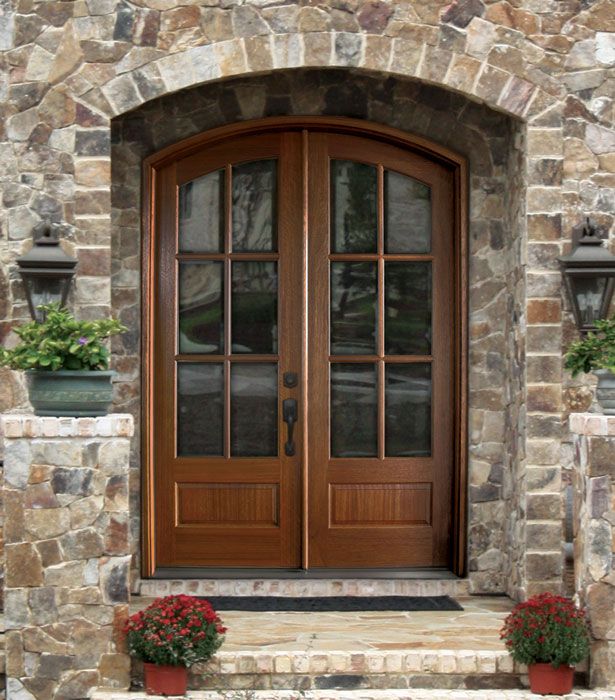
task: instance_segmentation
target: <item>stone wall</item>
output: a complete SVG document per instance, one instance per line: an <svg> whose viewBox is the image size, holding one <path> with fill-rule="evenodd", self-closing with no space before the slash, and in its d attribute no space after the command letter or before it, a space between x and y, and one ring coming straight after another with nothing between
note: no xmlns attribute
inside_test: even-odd
<svg viewBox="0 0 615 700"><path fill-rule="evenodd" d="M481 170L471 175L472 211L484 211L489 224L473 233L497 247L501 226L515 232L515 248L503 255L496 285L504 280L513 300L506 313L504 368L498 368L498 350L471 354L483 371L473 374L475 383L491 376L491 386L478 390L493 406L472 417L473 460L482 463L477 490L492 499L471 507L477 524L472 542L485 541L471 554L477 591L506 587L517 596L560 585L562 564L561 545L562 487L570 477L571 451L561 415L587 407L591 394L586 386L562 377L561 354L573 334L556 258L568 249L570 232L589 214L603 236L613 235L615 143L613 127L613 74L615 48L612 0L454 0L420 0L412 3L363 0L331 0L317 4L283 0L171 0L0 0L0 183L3 208L0 215L0 340L8 336L11 321L27 317L25 298L13 261L28 247L32 226L42 218L65 223L65 243L80 260L72 302L81 316L96 317L121 306L127 319L135 319L134 280L139 272L134 240L119 229L135 229L134 211L120 221L111 218L111 122L154 99L218 81L302 68L337 69L376 74L383 88L370 118L387 122L389 77L441 88L450 93L449 115L432 102L410 101L414 130L441 141L457 127L461 150L471 128L463 130L478 102L510 118L515 128L511 187L483 189ZM264 98L246 83L240 97L217 86L206 124L265 113L287 113L288 108L311 111L313 104L289 105L286 91ZM118 405L136 409L138 402L131 389L137 371L136 334L117 350L116 365L124 380L118 387ZM0 411L28 406L20 375L2 371L0 378ZM363 97L355 91L343 95L349 114ZM489 266L476 258L471 271L483 282ZM173 115L175 125L193 128L178 106ZM515 190L519 203L502 210L502 203ZM492 539L490 523L506 523ZM475 327L474 342L480 344L481 327ZM117 268L117 250L126 263Z"/></svg>
<svg viewBox="0 0 615 700"><path fill-rule="evenodd" d="M570 429L573 435L574 455L574 523L575 587L580 604L587 607L593 640L590 667L590 683L592 687L615 687L615 416L603 416L592 414L571 414L570 419Z"/></svg>
<svg viewBox="0 0 615 700"><path fill-rule="evenodd" d="M99 686L127 687L129 680L129 658L123 650L120 628L128 614L130 552L128 532L128 467L129 445L133 430L133 416L116 414L100 418L41 418L29 415L3 415L0 420L4 435L5 463L3 490L6 510L5 544L5 636L7 689L9 698L26 700L30 698L75 700L87 697L92 689Z"/></svg>

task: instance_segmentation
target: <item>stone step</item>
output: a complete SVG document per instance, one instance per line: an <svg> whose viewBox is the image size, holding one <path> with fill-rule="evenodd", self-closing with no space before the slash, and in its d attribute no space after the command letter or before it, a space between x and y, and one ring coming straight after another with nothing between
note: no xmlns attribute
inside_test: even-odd
<svg viewBox="0 0 615 700"><path fill-rule="evenodd" d="M326 690L301 692L285 690L255 691L189 691L186 697L190 700L538 700L545 697L522 690L463 690L420 689L406 690L384 689L386 690ZM127 692L123 691L98 689L93 693L92 700L155 700L162 696L154 696L136 691ZM598 691L575 689L570 695L562 696L564 700L615 700L615 691Z"/></svg>
<svg viewBox="0 0 615 700"><path fill-rule="evenodd" d="M357 652L332 651L281 651L273 652L265 650L247 651L221 651L208 663L195 665L189 672L189 686L192 690L223 689L227 691L245 689L257 690L286 689L301 691L336 689L434 688L447 689L517 689L527 685L523 667L516 668L507 652L467 650L422 650L407 651L385 650ZM142 683L143 673L139 661L133 664L133 685L138 688Z"/></svg>
<svg viewBox="0 0 615 700"><path fill-rule="evenodd" d="M393 595L416 596L428 596L449 595L453 597L468 595L468 579L449 578L391 579L289 579L277 578L273 579L255 578L253 579L191 579L163 580L149 579L138 582L135 594L146 597L157 597L172 594L185 594L203 596L312 596L316 597L333 596L384 596Z"/></svg>

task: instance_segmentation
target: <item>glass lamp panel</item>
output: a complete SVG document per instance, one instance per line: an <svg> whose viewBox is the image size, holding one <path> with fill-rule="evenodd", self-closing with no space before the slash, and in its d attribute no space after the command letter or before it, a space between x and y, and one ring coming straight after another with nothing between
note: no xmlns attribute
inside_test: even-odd
<svg viewBox="0 0 615 700"><path fill-rule="evenodd" d="M278 349L278 334L277 263L265 261L241 261L232 263L232 353L276 354Z"/></svg>
<svg viewBox="0 0 615 700"><path fill-rule="evenodd" d="M351 363L332 363L330 371L330 386L331 403L330 407L331 457L376 457L378 450L377 426L378 404L377 366L373 364Z"/></svg>
<svg viewBox="0 0 615 700"><path fill-rule="evenodd" d="M223 454L223 437L224 395L223 367L221 363L182 363L177 366L177 450L179 456L218 456Z"/></svg>
<svg viewBox="0 0 615 700"><path fill-rule="evenodd" d="M277 191L277 160L261 160L233 166L232 185L232 239L234 252L252 252L273 251L277 250L277 218L276 213Z"/></svg>
<svg viewBox="0 0 615 700"><path fill-rule="evenodd" d="M384 175L385 201L385 215L384 219L385 233L385 253L412 254L429 253L431 249L431 188L420 181L393 171L386 170Z"/></svg>
<svg viewBox="0 0 615 700"><path fill-rule="evenodd" d="M221 262L213 261L180 263L178 284L179 352L185 354L222 353L224 348L223 335L223 267Z"/></svg>
<svg viewBox="0 0 615 700"><path fill-rule="evenodd" d="M207 174L199 178L179 186L179 252L212 253L223 252L224 218L224 170L221 169Z"/></svg>
<svg viewBox="0 0 615 700"><path fill-rule="evenodd" d="M577 276L572 279L572 287L575 300L583 326L592 326L598 318L599 320L605 294L607 289L607 277L593 277Z"/></svg>
<svg viewBox="0 0 615 700"><path fill-rule="evenodd" d="M386 262L385 267L385 353L395 355L427 355L431 354L432 320L432 277L431 262Z"/></svg>
<svg viewBox="0 0 615 700"><path fill-rule="evenodd" d="M248 457L265 456L276 456L278 452L278 378L277 363L233 363L231 367L231 455Z"/></svg>
<svg viewBox="0 0 615 700"><path fill-rule="evenodd" d="M377 263L359 263L331 262L331 354L372 354L376 353L377 285Z"/></svg>
<svg viewBox="0 0 615 700"><path fill-rule="evenodd" d="M404 456L408 457L431 456L431 406L432 402L431 365L426 363L408 364L386 364L385 374L385 456Z"/></svg>
<svg viewBox="0 0 615 700"><path fill-rule="evenodd" d="M330 178L331 216L331 248L333 253L374 253L377 249L377 171L375 166L350 161L332 160Z"/></svg>
<svg viewBox="0 0 615 700"><path fill-rule="evenodd" d="M28 275L24 280L28 296L29 295L36 320L40 322L44 320L45 314L38 309L39 306L54 303L60 304L64 299L66 287L70 284L70 278L52 278L45 276Z"/></svg>

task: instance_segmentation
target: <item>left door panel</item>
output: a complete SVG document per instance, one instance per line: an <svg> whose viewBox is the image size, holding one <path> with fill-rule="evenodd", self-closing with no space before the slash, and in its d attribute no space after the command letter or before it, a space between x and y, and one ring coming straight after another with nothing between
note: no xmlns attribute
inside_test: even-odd
<svg viewBox="0 0 615 700"><path fill-rule="evenodd" d="M284 400L302 405L301 346L303 243L301 136L298 132L231 138L177 161L160 170L155 183L153 260L153 347L152 408L154 469L155 557L158 567L253 567L294 568L300 566L300 489L302 450L301 419L293 427L294 455L287 449L288 425L284 421ZM291 371L300 377L296 386L286 387L282 377Z"/></svg>

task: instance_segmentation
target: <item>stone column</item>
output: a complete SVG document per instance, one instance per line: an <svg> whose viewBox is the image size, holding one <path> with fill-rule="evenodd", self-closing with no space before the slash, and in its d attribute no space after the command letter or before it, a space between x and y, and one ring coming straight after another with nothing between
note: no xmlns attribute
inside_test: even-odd
<svg viewBox="0 0 615 700"><path fill-rule="evenodd" d="M580 603L587 607L593 637L590 664L590 686L600 688L615 688L615 435L615 416L606 416L594 414L571 414L570 427L574 441L574 552L575 586Z"/></svg>
<svg viewBox="0 0 615 700"><path fill-rule="evenodd" d="M129 658L124 651L119 630L128 613L130 556L128 517L128 478L130 438L133 433L133 416L121 414L95 418L65 418L7 415L0 417L4 443L5 464L3 490L6 517L5 536L5 624L7 689L10 700L65 700L86 698L96 686L127 687L129 683Z"/></svg>

